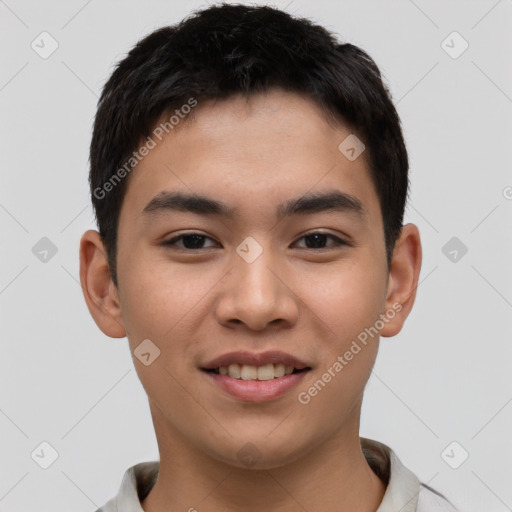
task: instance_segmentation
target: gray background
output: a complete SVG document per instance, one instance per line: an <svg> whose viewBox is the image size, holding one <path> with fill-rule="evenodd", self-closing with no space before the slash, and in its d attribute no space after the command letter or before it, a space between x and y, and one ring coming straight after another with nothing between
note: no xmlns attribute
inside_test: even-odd
<svg viewBox="0 0 512 512"><path fill-rule="evenodd" d="M368 2L285 0L273 4L292 13L312 18L369 52L383 71L402 119L411 162L412 193L405 220L419 225L425 253L416 304L402 332L393 339L383 339L376 367L367 387L360 434L390 444L404 463L424 481L448 495L463 511L512 511L511 469L512 447L511 311L512 305L511 169L512 111L512 0ZM126 341L104 337L88 314L78 281L78 244L82 232L94 226L87 185L88 148L97 97L113 66L139 38L158 27L178 21L203 2L73 0L68 2L0 0L0 98L2 113L0 117L0 224L3 242L0 257L1 358L0 363L0 511L93 511L116 493L125 469L138 462L157 459L158 453L146 398L135 372ZM45 60L30 45L46 30L60 46ZM44 263L31 250L45 236L58 248ZM59 458L44 470L30 457L34 450L49 462L49 449L39 447L44 440L54 447ZM443 246L454 236L469 249L455 261ZM448 55L462 49L462 41L451 35L442 47L442 42L455 30L470 44L458 58Z"/></svg>

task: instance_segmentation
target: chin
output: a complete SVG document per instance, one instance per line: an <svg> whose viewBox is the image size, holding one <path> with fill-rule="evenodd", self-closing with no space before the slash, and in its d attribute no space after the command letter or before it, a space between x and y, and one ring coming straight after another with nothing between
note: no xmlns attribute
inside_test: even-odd
<svg viewBox="0 0 512 512"><path fill-rule="evenodd" d="M268 470L282 467L294 462L304 456L314 447L315 443L312 442L309 449L307 445L290 442L297 437L290 434L287 443L283 443L279 438L270 439L268 434L272 430L268 430L259 436L255 436L251 437L247 436L227 439L228 445L223 447L221 444L217 444L209 450L212 457L227 464L227 465L241 469L256 470Z"/></svg>

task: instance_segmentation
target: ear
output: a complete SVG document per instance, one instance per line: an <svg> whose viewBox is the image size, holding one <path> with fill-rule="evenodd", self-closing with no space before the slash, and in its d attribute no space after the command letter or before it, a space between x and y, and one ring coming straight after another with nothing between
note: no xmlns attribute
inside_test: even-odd
<svg viewBox="0 0 512 512"><path fill-rule="evenodd" d="M111 278L106 250L98 232L93 230L88 230L82 236L80 243L80 278L82 290L89 310L95 322L103 333L110 337L121 338L126 336L126 331L122 320L118 292Z"/></svg>
<svg viewBox="0 0 512 512"><path fill-rule="evenodd" d="M419 231L416 225L412 224L403 225L401 234L395 245L389 273L386 300L383 313L388 319L379 335L386 337L394 336L400 332L411 310L415 300L422 260L422 251Z"/></svg>

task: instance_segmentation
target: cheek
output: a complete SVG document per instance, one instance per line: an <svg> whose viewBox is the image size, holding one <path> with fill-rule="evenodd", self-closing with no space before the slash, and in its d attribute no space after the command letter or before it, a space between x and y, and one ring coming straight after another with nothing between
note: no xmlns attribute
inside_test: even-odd
<svg viewBox="0 0 512 512"><path fill-rule="evenodd" d="M118 276L123 285L120 297L123 320L126 327L132 353L143 340L150 339L161 350L158 362L161 366L172 370L183 377L190 371L194 354L198 352L201 339L198 333L202 322L207 321L213 307L212 300L212 293L224 273L220 268L218 272L201 265L176 265L163 258L150 260L134 256L123 261L123 274Z"/></svg>
<svg viewBox="0 0 512 512"><path fill-rule="evenodd" d="M190 325L194 309L203 294L198 287L186 286L184 274L169 265L160 266L154 263L142 262L135 257L123 263L123 274L119 275L122 286L120 297L122 314L136 371L142 384L148 395L160 403L168 399L175 403L186 401L180 382L184 381L190 369L184 364L189 362L184 354L190 347ZM143 361L137 357L137 353L143 353L138 348L144 340L149 340L155 345L150 345L151 358L158 354L148 366Z"/></svg>
<svg viewBox="0 0 512 512"><path fill-rule="evenodd" d="M133 342L140 338L158 339L173 325L173 319L177 313L174 307L170 307L169 302L176 303L178 293L177 288L165 286L150 270L143 267L133 267L133 271L129 271L119 277L123 284L122 295L120 296L123 319L128 331L128 337Z"/></svg>
<svg viewBox="0 0 512 512"><path fill-rule="evenodd" d="M366 263L357 263L341 262L320 274L313 269L310 274L302 273L297 282L297 286L300 291L299 295L305 304L306 308L311 310L320 321L329 339L332 339L336 348L340 350L366 328L374 325L384 303L385 291L385 274L370 270L377 268L377 264L373 261Z"/></svg>
<svg viewBox="0 0 512 512"><path fill-rule="evenodd" d="M337 428L351 415L357 416L356 410L376 359L379 343L378 331L374 327L381 311L385 287L385 276L367 271L368 267L362 266L335 272L327 279L313 281L314 285L302 291L308 296L307 304L321 321L316 324L321 327L324 342L320 344L321 362L315 373L315 378L299 391L298 401L303 408L303 422L315 423L317 418L322 418L322 427L326 432Z"/></svg>
<svg viewBox="0 0 512 512"><path fill-rule="evenodd" d="M119 262L119 280L122 284L121 304L123 316L128 329L131 333L148 337L153 336L162 340L176 324L191 311L204 293L205 288L208 284L208 280L205 274L197 277L192 276L189 269L184 270L182 266L171 263L161 256L156 258L150 254L135 253Z"/></svg>

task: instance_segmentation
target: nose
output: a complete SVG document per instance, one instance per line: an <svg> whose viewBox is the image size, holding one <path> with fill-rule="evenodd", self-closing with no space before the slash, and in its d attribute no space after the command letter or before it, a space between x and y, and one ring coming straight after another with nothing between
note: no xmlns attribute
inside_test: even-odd
<svg viewBox="0 0 512 512"><path fill-rule="evenodd" d="M231 328L238 324L243 324L252 330L259 331L264 329L271 325L280 325L290 327L297 321L299 315L298 298L293 294L290 272L286 271L284 263L278 261L272 255L271 250L267 247L256 260L249 263L237 254L234 255L232 269L223 281L223 286L216 302L215 312L218 322Z"/></svg>

